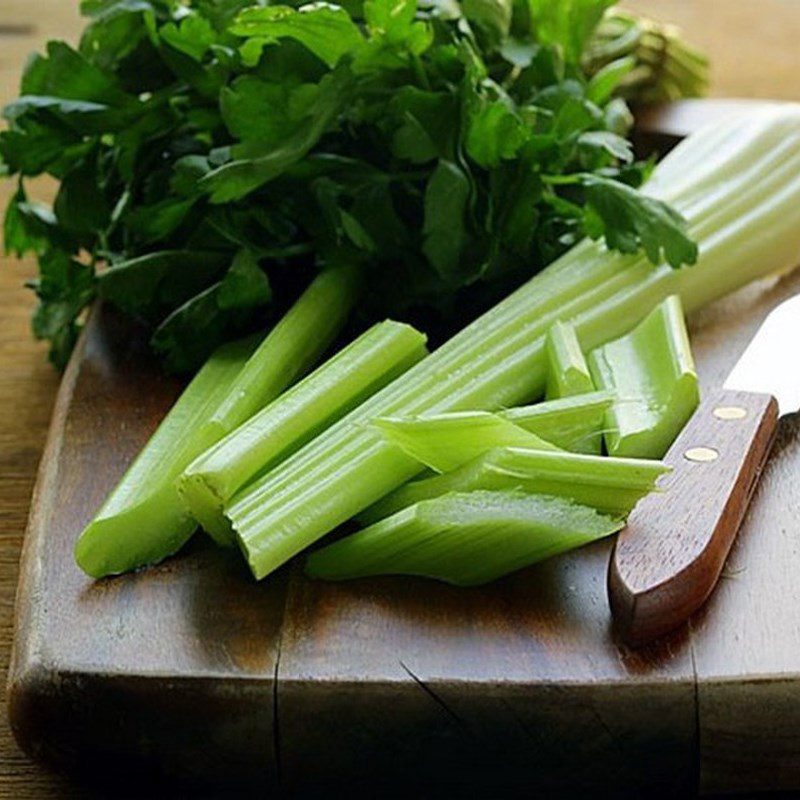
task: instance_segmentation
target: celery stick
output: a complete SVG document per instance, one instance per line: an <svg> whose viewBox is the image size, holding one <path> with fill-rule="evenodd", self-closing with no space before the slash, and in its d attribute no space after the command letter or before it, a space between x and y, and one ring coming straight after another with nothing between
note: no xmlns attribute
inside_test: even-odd
<svg viewBox="0 0 800 800"><path fill-rule="evenodd" d="M658 478L669 469L662 462L638 459L625 459L581 454L506 447L492 450L451 472L410 482L380 500L356 517L362 524L370 524L418 502L435 498L453 492L468 492L476 490L521 490L530 494L545 494L560 497L616 516L626 516L640 499L654 489Z"/></svg>
<svg viewBox="0 0 800 800"><path fill-rule="evenodd" d="M186 464L213 442L213 435L208 431L203 432L202 424L225 396L260 341L258 336L220 347L199 371L164 419L148 443L131 465L94 518L84 530L76 543L75 555L78 565L91 576L98 577L122 572L160 561L178 550L196 530L196 523L185 511L173 483Z"/></svg>
<svg viewBox="0 0 800 800"><path fill-rule="evenodd" d="M405 374L306 445L235 498L227 510L254 576L263 577L300 551L419 472L419 464L367 426L378 416L407 416L473 408L492 410L528 402L542 393L545 379L543 335L558 318L572 320L587 350L628 332L663 299L678 292L689 312L756 279L795 267L800 253L800 106L782 104L704 129L675 148L655 170L644 192L667 202L684 215L701 251L696 266L675 271L666 264L653 268L642 254L624 255L607 251L601 243L583 241Z"/></svg>
<svg viewBox="0 0 800 800"><path fill-rule="evenodd" d="M597 349L590 354L590 365L597 384L616 393L617 399L607 414L605 438L607 450L611 455L650 458L662 457L697 407L699 400L698 384L680 300L677 296L670 296L628 335Z"/></svg>
<svg viewBox="0 0 800 800"><path fill-rule="evenodd" d="M515 446L546 450L558 450L555 446L536 435L500 416L488 412L472 411L404 418L378 418L372 423L390 442L400 447L404 452L424 465L438 472L450 471L470 461L490 449L505 446Z"/></svg>
<svg viewBox="0 0 800 800"><path fill-rule="evenodd" d="M345 323L358 296L358 275L356 269L345 267L326 270L319 274L286 314L274 327L242 370L230 392L210 418L207 425L216 431L218 439L234 430L308 371L331 344Z"/></svg>
<svg viewBox="0 0 800 800"><path fill-rule="evenodd" d="M549 330L545 338L546 354L547 358L546 399L555 399L594 391L594 386L586 360L581 350L574 326L558 321Z"/></svg>
<svg viewBox="0 0 800 800"><path fill-rule="evenodd" d="M508 409L497 413L522 428L536 434L564 450L590 454L598 454L602 451L603 429L606 413L613 403L613 395L607 392L592 392L540 403Z"/></svg>
<svg viewBox="0 0 800 800"><path fill-rule="evenodd" d="M272 465L296 450L315 435L401 374L427 354L426 337L409 325L388 320L374 326L324 364L201 455L186 468L179 482L179 489L189 512L221 544L235 544L229 524L222 512L223 505L241 488Z"/></svg>
<svg viewBox="0 0 800 800"><path fill-rule="evenodd" d="M455 493L419 503L314 553L307 560L306 571L309 577L338 580L385 574L408 574L433 578L461 586L483 584L522 568L614 533L624 525L622 521L560 498L511 492L477 492Z"/></svg>

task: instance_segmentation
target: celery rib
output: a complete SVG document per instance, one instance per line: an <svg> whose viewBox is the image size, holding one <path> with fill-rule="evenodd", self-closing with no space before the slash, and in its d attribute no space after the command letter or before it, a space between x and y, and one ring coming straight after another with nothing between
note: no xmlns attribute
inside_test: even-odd
<svg viewBox="0 0 800 800"><path fill-rule="evenodd" d="M306 571L309 576L329 580L340 580L386 574L408 574L436 579L460 586L472 586L486 583L522 568L612 534L622 528L622 521L560 498L511 492L476 491L467 493L456 493L421 502L312 554L307 560Z"/></svg>
<svg viewBox="0 0 800 800"><path fill-rule="evenodd" d="M174 553L189 539L196 529L196 523L186 512L174 486L174 481L188 462L213 442L212 434L202 431L202 424L226 395L261 339L251 338L222 346L212 355L190 383L92 520L82 532L75 545L75 557L79 566L92 577L101 577L126 571L157 562Z"/></svg>
<svg viewBox="0 0 800 800"><path fill-rule="evenodd" d="M550 328L545 337L548 369L547 373L545 397L548 400L591 392L595 389L586 360L580 346L574 327L559 320Z"/></svg>
<svg viewBox="0 0 800 800"><path fill-rule="evenodd" d="M219 544L235 544L230 527L222 512L224 504L240 489L264 471L303 445L315 435L403 373L427 354L426 337L409 325L389 320L377 324L192 462L180 478L179 489L189 511Z"/></svg>
<svg viewBox="0 0 800 800"><path fill-rule="evenodd" d="M563 452L534 450L515 447L504 447L492 450L451 472L410 482L391 493L356 517L362 524L371 524L418 502L431 499L453 492L469 492L477 490L521 490L530 494L545 494L560 497L616 516L626 516L640 499L655 488L657 479L669 469L660 461L607 457Z"/></svg>
<svg viewBox="0 0 800 800"><path fill-rule="evenodd" d="M663 302L627 336L609 343L590 353L590 365L596 384L615 393L617 399L607 414L605 439L608 452L612 455L645 458L661 458L699 404L699 394L697 378L679 298L673 295Z"/></svg>
<svg viewBox="0 0 800 800"><path fill-rule="evenodd" d="M226 397L206 424L217 431L218 438L226 435L244 422L293 383L318 361L341 330L353 307L358 295L358 272L348 266L324 271L317 276L284 316L277 323L243 369Z"/></svg>
<svg viewBox="0 0 800 800"><path fill-rule="evenodd" d="M514 446L546 450L557 450L554 445L503 417L489 412L471 411L412 417L390 417L376 419L373 424L389 442L397 445L407 454L425 466L439 472L446 472L454 469L495 447Z"/></svg>
<svg viewBox="0 0 800 800"><path fill-rule="evenodd" d="M603 429L606 413L613 403L614 396L607 392L597 391L504 410L497 413L519 426L545 439L563 450L589 454L598 454L602 451Z"/></svg>
<svg viewBox="0 0 800 800"><path fill-rule="evenodd" d="M800 110L795 106L782 106L732 121L725 131L700 135L703 158L696 157L692 136L676 148L657 168L645 192L668 201L685 216L701 250L697 265L677 271L665 266L651 267L643 257L608 253L600 243L585 242L577 246L411 370L319 436L241 494L226 508L254 574L261 578L301 550L413 476L419 469L412 459L379 439L367 426L376 417L478 408L493 410L532 401L541 393L544 383L543 335L557 318L573 322L584 346L591 349L626 333L663 299L676 292L690 311L759 277L793 268L800 253L800 170L794 168L800 156ZM772 152L779 146L789 150L780 168L764 172L764 165L774 163ZM736 171L744 165L761 180L739 178Z"/></svg>

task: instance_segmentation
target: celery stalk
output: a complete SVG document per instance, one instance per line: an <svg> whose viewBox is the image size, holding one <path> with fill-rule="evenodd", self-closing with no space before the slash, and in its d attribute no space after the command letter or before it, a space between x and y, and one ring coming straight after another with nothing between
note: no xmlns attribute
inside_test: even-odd
<svg viewBox="0 0 800 800"><path fill-rule="evenodd" d="M356 269L344 267L326 270L319 274L281 320L277 323L245 366L227 396L206 424L217 432L217 439L234 430L308 371L329 347L344 325L358 296L358 275Z"/></svg>
<svg viewBox="0 0 800 800"><path fill-rule="evenodd" d="M616 532L624 525L620 519L602 515L594 510L559 498L513 492L477 492L451 494L419 503L314 553L307 560L306 572L310 577L337 580L384 574L408 574L433 578L461 586L478 585Z"/></svg>
<svg viewBox="0 0 800 800"><path fill-rule="evenodd" d="M597 384L615 393L617 399L607 414L605 438L607 450L612 455L645 458L661 458L697 407L699 400L698 384L680 300L677 296L670 296L630 333L595 350L590 355L590 368Z"/></svg>
<svg viewBox="0 0 800 800"><path fill-rule="evenodd" d="M543 335L557 319L571 320L587 350L629 332L653 308L671 294L679 294L689 312L760 277L794 268L800 255L800 105L781 104L712 126L685 140L657 166L644 192L667 202L683 214L699 247L699 260L694 267L674 271L666 264L653 268L642 254L624 255L607 251L601 243L584 240L405 374L306 445L243 492L226 509L254 575L261 578L325 534L417 474L420 465L367 426L375 417L416 415L473 408L492 410L533 401L543 392L545 376Z"/></svg>
<svg viewBox="0 0 800 800"><path fill-rule="evenodd" d="M196 523L186 512L173 483L186 464L214 441L212 432L203 429L202 424L225 397L259 342L260 337L232 343L219 348L199 371L161 423L155 433L108 497L95 517L83 531L76 544L75 555L78 565L93 578L119 573L159 561L178 550L196 530Z"/></svg>
<svg viewBox="0 0 800 800"><path fill-rule="evenodd" d="M424 465L438 472L447 472L467 463L488 450L498 447L515 446L545 450L558 450L555 446L503 417L487 412L473 411L404 418L379 418L372 423L388 441L400 447L404 452Z"/></svg>
<svg viewBox="0 0 800 800"><path fill-rule="evenodd" d="M607 392L591 392L540 403L508 409L497 413L522 428L536 434L562 449L575 452L591 454L600 454L602 447L604 422L606 413L613 403L613 395Z"/></svg>
<svg viewBox="0 0 800 800"><path fill-rule="evenodd" d="M548 367L547 372L545 396L547 400L591 392L595 389L586 360L580 346L575 330L572 325L557 321L546 334L545 341Z"/></svg>
<svg viewBox="0 0 800 800"><path fill-rule="evenodd" d="M370 524L418 502L435 498L453 492L469 492L477 490L522 490L529 494L544 494L560 497L616 516L626 516L640 499L654 489L658 478L669 469L660 461L628 459L507 447L492 450L457 469L444 474L409 482L380 500L357 516L360 523Z"/></svg>
<svg viewBox="0 0 800 800"><path fill-rule="evenodd" d="M241 488L268 468L288 455L378 390L389 383L426 355L426 337L409 325L389 320L377 324L192 462L180 478L179 489L190 514L221 544L234 544L235 540L222 510L224 504Z"/></svg>

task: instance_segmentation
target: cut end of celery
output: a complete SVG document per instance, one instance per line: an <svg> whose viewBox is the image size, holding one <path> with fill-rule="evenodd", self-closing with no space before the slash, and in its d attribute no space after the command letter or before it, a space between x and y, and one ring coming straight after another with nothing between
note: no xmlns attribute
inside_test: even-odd
<svg viewBox="0 0 800 800"><path fill-rule="evenodd" d="M460 586L479 585L618 531L625 524L620 520L559 498L515 492L478 491L451 494L415 505L311 555L307 560L306 571L310 577L331 580L341 580L385 574L408 574L437 579Z"/></svg>
<svg viewBox="0 0 800 800"><path fill-rule="evenodd" d="M174 506L149 509L145 506L134 507L119 514L97 517L84 529L76 543L74 551L76 563L89 576L95 579L119 574L157 563L180 550L191 537L197 528L196 522L187 515L178 511Z"/></svg>
<svg viewBox="0 0 800 800"><path fill-rule="evenodd" d="M179 478L177 486L181 499L189 513L218 545L232 547L236 544L234 535L230 524L223 512L223 500L217 492L212 482L204 475L192 473L188 470Z"/></svg>

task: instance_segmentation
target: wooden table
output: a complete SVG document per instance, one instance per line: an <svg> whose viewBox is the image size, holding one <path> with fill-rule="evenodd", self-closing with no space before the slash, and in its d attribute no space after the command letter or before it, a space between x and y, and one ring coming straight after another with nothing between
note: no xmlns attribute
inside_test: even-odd
<svg viewBox="0 0 800 800"><path fill-rule="evenodd" d="M44 347L30 339L28 319L35 300L21 283L35 273L33 263L0 257L0 680L4 684L12 634L12 617L18 558L33 484L46 433L58 378L46 361ZM710 53L715 66L713 94L723 96L757 96L800 100L800 49L796 44L800 35L800 0L725 0L641 0L627 4L638 10L684 25L692 40ZM0 103L13 98L24 56L49 38L75 38L79 29L75 0L3 0L0 10ZM26 758L15 745L8 728L5 703L0 704L0 797L16 797L20 800L87 796L86 791L55 775L49 774ZM5 205L11 186L0 184L0 204ZM43 183L39 192L45 198L52 188Z"/></svg>

